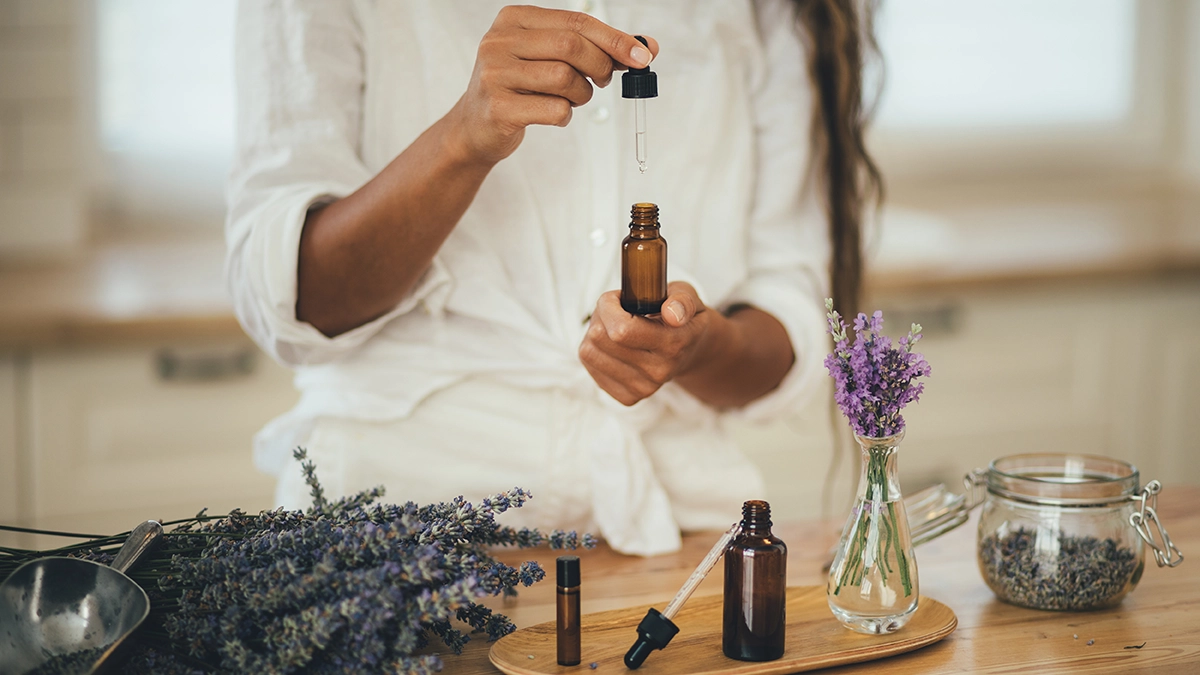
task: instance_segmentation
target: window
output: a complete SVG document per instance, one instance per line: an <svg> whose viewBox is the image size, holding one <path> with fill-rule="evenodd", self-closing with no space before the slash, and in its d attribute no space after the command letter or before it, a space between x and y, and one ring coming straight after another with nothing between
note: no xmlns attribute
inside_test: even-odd
<svg viewBox="0 0 1200 675"><path fill-rule="evenodd" d="M976 175L980 172L1123 171L1163 162L1170 88L1171 27L1181 10L1174 5L1133 0L889 0L881 4L877 28L888 74L871 145L890 176ZM103 200L120 220L172 225L197 222L220 225L224 208L223 189L232 151L234 129L233 40L235 0L100 0L94 5L97 49L96 134Z"/></svg>
<svg viewBox="0 0 1200 675"><path fill-rule="evenodd" d="M235 0L100 0L96 6L97 85L96 96L96 129L107 205L123 221L149 221L158 224L221 223L224 209L223 189L232 153L234 130L233 46Z"/></svg>
<svg viewBox="0 0 1200 675"><path fill-rule="evenodd" d="M888 87L880 110L879 125L888 128L986 129L1120 123L1131 113L1136 42L1136 8L1132 0L970 0L909 0L882 4L877 33L887 60Z"/></svg>
<svg viewBox="0 0 1200 675"><path fill-rule="evenodd" d="M890 175L1013 173L1122 172L1162 161L1169 72L1167 61L1170 11L1161 3L1114 0L906 0L881 4L876 31L885 62L886 80L871 141Z"/></svg>

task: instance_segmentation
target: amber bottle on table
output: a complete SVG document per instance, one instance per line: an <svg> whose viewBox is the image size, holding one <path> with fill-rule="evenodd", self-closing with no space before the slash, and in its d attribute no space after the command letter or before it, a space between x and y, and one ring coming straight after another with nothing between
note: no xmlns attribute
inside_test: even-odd
<svg viewBox="0 0 1200 675"><path fill-rule="evenodd" d="M557 591L557 663L562 666L574 666L580 664L581 658L580 559L573 555L559 556L556 561Z"/></svg>
<svg viewBox="0 0 1200 675"><path fill-rule="evenodd" d="M766 501L752 500L744 503L740 531L724 554L725 573L723 617L723 652L727 657L747 661L767 661L780 658L784 654L785 642L786 566L787 548L783 541L771 533L770 506Z"/></svg>
<svg viewBox="0 0 1200 675"><path fill-rule="evenodd" d="M622 284L620 300L623 309L633 314L651 315L660 313L667 294L667 244L660 234L657 205L650 203L633 204L629 234L622 242L621 265Z"/></svg>

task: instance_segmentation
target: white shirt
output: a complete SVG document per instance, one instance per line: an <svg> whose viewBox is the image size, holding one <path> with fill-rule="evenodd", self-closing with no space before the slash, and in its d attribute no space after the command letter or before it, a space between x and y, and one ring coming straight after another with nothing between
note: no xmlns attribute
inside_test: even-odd
<svg viewBox="0 0 1200 675"><path fill-rule="evenodd" d="M656 202L668 248L669 279L691 281L708 307L748 303L773 314L787 329L797 360L780 387L736 413L758 420L793 413L815 389L825 348L823 299L829 252L826 221L807 176L812 95L789 2L766 0L592 0L549 5L588 11L612 26L657 38L662 50L653 64L661 94L648 102L648 172L640 175L634 159L633 103L620 97L619 77L577 110L567 128L529 127L518 151L495 167L413 291L387 315L331 340L296 317L298 242L308 208L353 193L453 106L468 85L478 44L503 4L496 0L241 2L238 31L238 146L229 188L227 275L239 319L251 337L277 360L294 368L302 397L296 408L267 425L256 439L256 462L277 475L320 420L388 424L411 418L435 393L483 378L514 393L553 391L584 407L572 413L579 444L564 455L589 467L589 520L618 550L649 554L678 548L680 528L725 527L737 518L741 498L762 497L760 482L730 488L720 470L682 480L666 467L709 456L741 477L750 465L720 430L720 416L672 383L636 406L624 408L596 386L576 356L589 316L602 292L619 287L619 250L634 202ZM668 416L685 421L672 443L647 442L646 432ZM454 476L428 474L421 479L449 498L461 492ZM701 513L685 506L687 494L702 495L720 507ZM526 450L520 442L494 448L495 462ZM476 457L462 472L483 475L491 469ZM546 429L530 428L529 439L545 439ZM338 452L385 452L348 446Z"/></svg>

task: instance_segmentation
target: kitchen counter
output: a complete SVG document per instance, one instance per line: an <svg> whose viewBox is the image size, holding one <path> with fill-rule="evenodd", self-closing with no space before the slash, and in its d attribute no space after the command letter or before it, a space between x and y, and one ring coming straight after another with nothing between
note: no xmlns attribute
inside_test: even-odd
<svg viewBox="0 0 1200 675"><path fill-rule="evenodd" d="M104 242L76 255L50 261L0 262L0 349L153 340L167 340L242 337L223 278L224 242L218 238L189 236Z"/></svg>
<svg viewBox="0 0 1200 675"><path fill-rule="evenodd" d="M955 224L922 213L893 208L886 213L889 224L876 250L872 251L866 288L891 292L949 288L969 284L1002 284L1048 280L1200 274L1200 227L1191 224L1191 201L1171 207L1188 211L1168 218L1137 212L1069 210L1047 206L1027 206L952 214ZM74 256L40 263L0 261L0 350L117 341L241 338L242 332L234 316L223 278L224 241L216 234L103 241Z"/></svg>
<svg viewBox="0 0 1200 675"><path fill-rule="evenodd" d="M967 525L917 549L921 594L945 603L958 615L958 628L946 638L928 647L888 659L821 671L843 675L885 671L893 675L951 673L1057 673L1200 672L1200 568L1194 558L1200 549L1200 487L1166 486L1159 498L1161 520L1184 555L1193 557L1175 568L1157 568L1147 547L1147 569L1138 587L1115 608L1091 612L1051 612L1021 608L998 601L982 580L975 563L975 516ZM680 553L650 558L624 557L604 547L582 553L582 613L629 607L664 607L716 539L719 533L687 535ZM825 577L820 568L825 554L836 539L836 524L815 521L774 527L776 533L789 544L788 585L824 585ZM496 600L491 605L524 627L555 619L554 559L558 552L541 549L532 551L506 551L499 557L510 565L535 558L551 575L510 601ZM481 638L473 640L461 656L446 655L444 675L491 675L499 672L486 659L490 644ZM698 589L695 597L721 593L720 567ZM653 662L671 658L671 648L652 654L639 673L654 675ZM788 635L789 640L804 639L799 635Z"/></svg>

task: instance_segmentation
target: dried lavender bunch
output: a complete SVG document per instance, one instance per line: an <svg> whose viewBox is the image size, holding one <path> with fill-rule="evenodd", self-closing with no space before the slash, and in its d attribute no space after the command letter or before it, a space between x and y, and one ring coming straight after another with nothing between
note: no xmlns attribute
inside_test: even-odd
<svg viewBox="0 0 1200 675"><path fill-rule="evenodd" d="M904 420L899 411L906 405L918 400L925 386L915 380L931 375L930 367L922 355L911 351L921 337L921 325L912 324L909 334L900 340L900 347L895 347L887 336L882 334L883 320L882 311L877 311L870 317L860 312L854 323L855 339L853 345L849 344L846 327L830 298L826 302L829 331L836 343L835 350L825 358L825 365L835 382L835 400L857 435L877 438L895 435L904 429Z"/></svg>
<svg viewBox="0 0 1200 675"><path fill-rule="evenodd" d="M237 511L216 519L202 513L171 531L161 551L131 574L151 595L152 613L119 673L430 673L442 669L439 655L414 653L435 638L457 654L470 638L465 631L481 631L494 640L516 629L508 618L475 602L483 596L514 593L518 585L530 586L546 575L535 561L514 568L497 561L488 551L493 545L572 547L596 545L594 537L568 532L543 533L498 525L496 515L522 505L531 495L518 487L472 505L461 498L429 506L380 504L381 488L331 502L325 499L314 467L301 448L294 453L303 466L314 500L307 512L276 510L253 515ZM112 545L74 553L102 562L111 562Z"/></svg>

